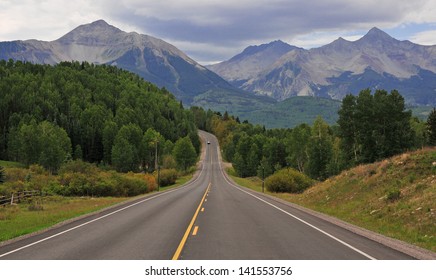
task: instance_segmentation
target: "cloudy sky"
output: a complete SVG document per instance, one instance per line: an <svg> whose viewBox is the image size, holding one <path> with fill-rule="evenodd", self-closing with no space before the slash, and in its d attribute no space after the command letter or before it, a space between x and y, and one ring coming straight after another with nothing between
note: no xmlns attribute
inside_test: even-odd
<svg viewBox="0 0 436 280"><path fill-rule="evenodd" d="M293 45L306 48L321 46L341 37L350 40L355 40L361 37L371 28L375 26L385 31L395 38L426 45L436 45L436 0L366 0L362 1L346 0L158 0L7 0L0 0L0 41L35 39L50 41L55 40L79 25L89 23L101 19L125 31L151 35L163 39L177 47L199 62L205 64L229 59L249 45L257 45L279 39Z"/></svg>

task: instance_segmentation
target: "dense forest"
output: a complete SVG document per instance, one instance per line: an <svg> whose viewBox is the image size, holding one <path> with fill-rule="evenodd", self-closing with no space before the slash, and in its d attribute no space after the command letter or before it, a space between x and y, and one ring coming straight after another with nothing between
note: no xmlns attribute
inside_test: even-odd
<svg viewBox="0 0 436 280"><path fill-rule="evenodd" d="M174 147L178 139L184 139L185 144L199 152L200 144L192 113L184 108L165 88L160 89L136 75L112 66L73 62L63 62L55 66L10 61L0 61L0 159L21 162L28 166L35 163L41 165L51 172L57 172L62 164L70 159L79 159L100 165L109 165L122 172L143 170L152 172L157 165L167 163L174 166L178 159L171 158ZM156 152L159 156L159 162L156 162ZM186 168L184 160L181 168Z"/></svg>
<svg viewBox="0 0 436 280"><path fill-rule="evenodd" d="M248 177L252 176L267 177L285 168L292 168L317 180L322 180L337 174L346 169L360 164L373 162L405 151L417 149L434 143L432 139L436 133L436 127L432 129L432 123L436 123L436 113L434 109L426 123L412 116L411 112L405 109L404 99L399 92L394 90L389 93L384 90L378 90L373 93L367 89L360 92L357 96L349 95L344 98L339 112L339 119L337 125L330 126L319 116L312 126L302 124L292 129L274 129L266 130L263 126L249 124L245 120L242 124L239 119L230 116L226 113L222 114L204 110L198 107L191 108L194 114L197 126L213 133L218 137L226 160L232 163L237 174L242 177Z"/></svg>

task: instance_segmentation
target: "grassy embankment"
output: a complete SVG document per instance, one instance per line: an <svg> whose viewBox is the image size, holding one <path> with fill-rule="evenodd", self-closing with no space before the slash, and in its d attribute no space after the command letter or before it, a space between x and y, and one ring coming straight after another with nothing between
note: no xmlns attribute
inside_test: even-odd
<svg viewBox="0 0 436 280"><path fill-rule="evenodd" d="M15 205L11 205L4 207L0 207L0 242L14 238L23 235L44 229L63 221L96 211L126 200L129 198L118 198L110 197L106 198L74 197L67 197L51 196L53 197L34 198L32 203L22 203ZM34 203L41 207L33 207Z"/></svg>
<svg viewBox="0 0 436 280"><path fill-rule="evenodd" d="M14 205L0 206L0 242L30 233L45 229L64 221L103 209L124 201L139 197L73 197L51 196L35 197L25 202ZM24 168L21 164L13 162L0 161L0 165L5 167L7 175L9 171L16 173L31 173L31 171ZM163 187L159 189L162 191L180 186L189 181L193 175L193 170L187 174L179 177L174 185ZM44 181L48 183L59 180L58 176L53 176L45 174L41 175L34 174L32 180L37 181ZM21 180L17 180L18 184L22 184Z"/></svg>
<svg viewBox="0 0 436 280"><path fill-rule="evenodd" d="M341 219L356 225L436 252L436 149L433 148L401 155L372 164L362 165L343 172L339 175L322 182L318 183L301 194L273 193L268 194ZM257 178L249 178L243 179L235 177L230 169L229 172L238 184L261 192L261 181Z"/></svg>

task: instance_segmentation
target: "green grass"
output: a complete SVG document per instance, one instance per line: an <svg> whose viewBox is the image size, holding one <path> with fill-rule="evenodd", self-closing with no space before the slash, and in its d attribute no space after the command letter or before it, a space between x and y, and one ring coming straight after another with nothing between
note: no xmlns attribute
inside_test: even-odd
<svg viewBox="0 0 436 280"><path fill-rule="evenodd" d="M0 166L6 167L9 168L24 168L24 165L20 163L17 162L7 161L0 160Z"/></svg>
<svg viewBox="0 0 436 280"><path fill-rule="evenodd" d="M343 172L337 176L315 185L301 194L273 193L265 192L271 195L338 218L361 227L431 250L436 252L436 167L432 165L436 160L436 148L401 155L372 164L359 166ZM230 169L229 173L238 184L256 191L261 191L261 180L257 178L236 178Z"/></svg>
<svg viewBox="0 0 436 280"><path fill-rule="evenodd" d="M104 198L74 198L58 197L54 197L34 198L34 202L24 203L4 207L0 207L0 242L47 228L66 220L102 209L129 199L130 198L114 198L110 197ZM36 210L35 204L43 207L42 210Z"/></svg>

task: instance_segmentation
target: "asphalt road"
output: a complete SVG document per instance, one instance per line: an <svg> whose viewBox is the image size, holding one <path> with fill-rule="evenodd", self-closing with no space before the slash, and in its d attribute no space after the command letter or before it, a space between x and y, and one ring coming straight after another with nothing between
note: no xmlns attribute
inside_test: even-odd
<svg viewBox="0 0 436 280"><path fill-rule="evenodd" d="M217 140L213 135L201 132L203 140L211 142L206 146L200 172L195 180L182 187L165 192L157 193L129 203L16 242L0 247L0 259L43 259L47 260L62 259L84 260L89 259L153 259L157 260L174 259L298 259L304 260L315 259L319 260L336 259L413 259L411 257L304 212L260 194L235 185L223 172L219 157Z"/></svg>

